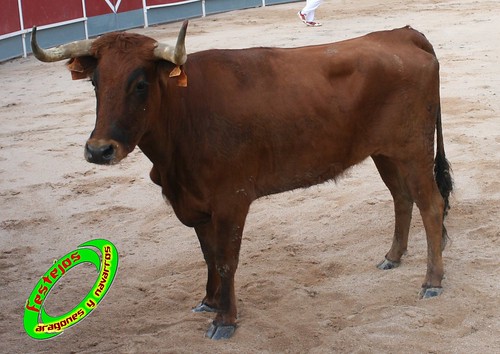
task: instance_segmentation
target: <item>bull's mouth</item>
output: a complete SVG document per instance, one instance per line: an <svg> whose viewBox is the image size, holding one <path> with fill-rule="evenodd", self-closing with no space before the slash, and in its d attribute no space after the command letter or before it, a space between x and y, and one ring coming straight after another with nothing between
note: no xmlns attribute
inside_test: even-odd
<svg viewBox="0 0 500 354"><path fill-rule="evenodd" d="M84 156L87 161L92 163L108 165L115 164L119 162L128 155L127 149L121 144L116 141L112 140L94 139L89 139L85 146Z"/></svg>

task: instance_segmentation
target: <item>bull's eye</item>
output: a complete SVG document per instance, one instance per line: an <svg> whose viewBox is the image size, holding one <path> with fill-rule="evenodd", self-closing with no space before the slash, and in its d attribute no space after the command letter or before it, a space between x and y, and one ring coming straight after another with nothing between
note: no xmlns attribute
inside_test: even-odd
<svg viewBox="0 0 500 354"><path fill-rule="evenodd" d="M148 83L145 81L139 81L136 85L136 92L139 93L143 93L147 90L148 86Z"/></svg>

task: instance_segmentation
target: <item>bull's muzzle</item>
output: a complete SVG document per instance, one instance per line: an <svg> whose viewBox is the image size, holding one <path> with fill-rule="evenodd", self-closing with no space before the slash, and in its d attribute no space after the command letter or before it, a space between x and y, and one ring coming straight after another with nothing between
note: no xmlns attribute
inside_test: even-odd
<svg viewBox="0 0 500 354"><path fill-rule="evenodd" d="M86 144L84 153L85 159L89 162L99 164L113 164L117 163L124 158L127 154L124 150L122 146L118 143L112 140L99 140L89 139Z"/></svg>

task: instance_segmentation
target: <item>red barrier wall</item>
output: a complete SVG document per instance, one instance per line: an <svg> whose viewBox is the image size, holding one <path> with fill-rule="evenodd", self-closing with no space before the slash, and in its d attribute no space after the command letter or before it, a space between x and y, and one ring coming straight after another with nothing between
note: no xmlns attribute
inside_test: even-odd
<svg viewBox="0 0 500 354"><path fill-rule="evenodd" d="M61 22L67 21L83 17L82 0L23 0L22 5L24 24L24 28L30 28L34 26L41 26Z"/></svg>
<svg viewBox="0 0 500 354"><path fill-rule="evenodd" d="M16 0L2 0L1 9L2 14L0 24L0 35L15 32L20 30L21 28L19 16L18 1Z"/></svg>

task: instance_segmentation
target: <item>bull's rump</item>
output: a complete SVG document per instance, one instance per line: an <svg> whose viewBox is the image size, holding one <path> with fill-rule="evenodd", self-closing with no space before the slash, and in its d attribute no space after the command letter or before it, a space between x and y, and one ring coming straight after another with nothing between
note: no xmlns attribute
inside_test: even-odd
<svg viewBox="0 0 500 354"><path fill-rule="evenodd" d="M196 104L187 105L186 110L195 130L200 130L201 155L210 154L211 164L230 166L244 179L250 178L254 181L257 195L263 195L315 184L333 178L347 168L371 155L380 154L390 156L416 153L411 149L422 149L422 142L414 143L423 137L432 139L435 125L435 110L439 104L438 64L431 46L424 36L408 27L391 31L377 32L358 38L331 44L289 49L257 48L234 50L211 50L190 55L186 66L189 82L185 97L196 100ZM228 171L215 167L213 171Z"/></svg>

